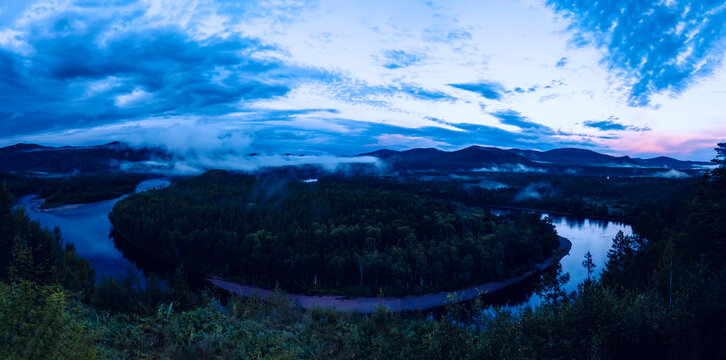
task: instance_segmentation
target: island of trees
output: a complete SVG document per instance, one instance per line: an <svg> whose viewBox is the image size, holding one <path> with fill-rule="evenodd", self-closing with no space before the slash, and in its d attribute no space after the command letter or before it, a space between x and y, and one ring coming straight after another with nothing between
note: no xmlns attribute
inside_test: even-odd
<svg viewBox="0 0 726 360"><path fill-rule="evenodd" d="M238 175L216 171L194 178L182 180L165 190L135 194L115 205L111 218L117 240L129 242L143 251L194 272L234 279L243 283L268 288L279 286L289 291L298 291L373 295L400 295L454 289L500 279L525 271L553 254L559 243L553 226L536 215L521 215L511 218L500 217L450 201L414 194L401 190L388 190L377 182L324 179L311 183L273 177Z"/></svg>

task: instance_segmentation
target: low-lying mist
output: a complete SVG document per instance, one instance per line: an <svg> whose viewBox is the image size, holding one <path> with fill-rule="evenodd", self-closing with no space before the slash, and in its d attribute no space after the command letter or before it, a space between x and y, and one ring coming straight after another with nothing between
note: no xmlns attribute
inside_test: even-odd
<svg viewBox="0 0 726 360"><path fill-rule="evenodd" d="M349 157L310 152L302 150L297 154L284 153L274 149L261 151L255 146L253 137L241 131L226 131L222 129L176 124L169 127L155 129L147 132L141 137L132 137L128 139L129 145L137 149L161 149L167 156L156 156L146 161L134 162L125 162L120 165L121 171L156 173L166 175L196 175L212 169L252 172L267 168L310 165L332 172L350 171L352 166L363 165L370 171L378 171L381 165L377 157L365 156Z"/></svg>
<svg viewBox="0 0 726 360"><path fill-rule="evenodd" d="M206 154L202 155L182 156L172 153L169 159L158 159L140 162L123 162L120 167L122 171L155 173L165 175L196 175L212 169L218 169L235 171L252 172L268 168L279 167L310 165L319 167L324 170L332 172L346 172L350 170L351 165L359 164L370 165L369 167L374 170L378 169L378 159L374 157L338 157L330 155L294 155L286 154L282 155L240 154L230 154L217 157Z"/></svg>
<svg viewBox="0 0 726 360"><path fill-rule="evenodd" d="M504 164L499 166L485 167L473 170L479 172L492 172L515 173L545 173L548 171L543 168L535 168L531 167L521 164Z"/></svg>
<svg viewBox="0 0 726 360"><path fill-rule="evenodd" d="M514 202L519 202L529 200L538 200L556 195L556 190L550 182L544 181L539 181L541 182L532 183L527 186L514 197Z"/></svg>

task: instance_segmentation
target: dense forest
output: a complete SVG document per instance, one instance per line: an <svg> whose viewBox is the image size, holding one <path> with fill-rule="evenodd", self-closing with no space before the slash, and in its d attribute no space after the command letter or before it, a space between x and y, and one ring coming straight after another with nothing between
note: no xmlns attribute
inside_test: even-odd
<svg viewBox="0 0 726 360"><path fill-rule="evenodd" d="M697 177L674 178L652 177L620 177L548 174L544 173L504 173L458 172L453 174L422 174L390 179L397 181L364 180L390 190L404 190L436 198L452 200L475 206L488 206L533 209L583 217L594 217L629 222L644 209L655 209L665 202L682 202L695 184ZM354 178L341 178L342 181L357 182L362 181Z"/></svg>
<svg viewBox="0 0 726 360"><path fill-rule="evenodd" d="M330 178L311 183L262 176L236 175L216 170L194 178L182 180L167 189L136 194L117 203L111 216L115 236L157 257L195 272L231 278L249 284L272 288L277 284L288 291L334 292L343 294L392 295L454 289L503 278L528 269L552 255L559 243L553 226L536 215L524 214L508 219L480 210L468 208L454 202L412 194L402 189L391 191L363 182L341 182Z"/></svg>
<svg viewBox="0 0 726 360"><path fill-rule="evenodd" d="M431 359L720 359L726 351L726 248L726 143L717 147L717 168L697 181L683 193L684 201L671 201L650 210L645 203L640 213L631 219L637 236L617 235L604 269L593 268L586 257L582 263L591 273L600 272L602 277L587 279L574 294L561 292L562 270L544 280L545 303L535 308L519 311L486 308L480 303L448 306L441 317L433 319L426 314L394 314L382 309L369 317L323 309L302 311L280 294L269 302L234 297L224 304L204 294L185 304L182 297L167 296L157 285L143 289L125 280L91 289L92 295L103 291L118 303L81 300L64 277L37 277L32 268L14 265L23 262L23 254L32 254L35 263L59 264L62 257L74 258L71 251L40 252L35 245L13 253L6 247L15 241L34 245L39 239L31 240L36 232L25 232L22 212L11 212L12 199L3 188L0 216L5 271L0 286L0 358L46 359L137 358L181 359L260 358L289 359L301 358L384 359L426 358ZM88 268L67 266L75 274L83 274ZM40 231L52 243L52 232ZM132 302L147 306L124 307Z"/></svg>

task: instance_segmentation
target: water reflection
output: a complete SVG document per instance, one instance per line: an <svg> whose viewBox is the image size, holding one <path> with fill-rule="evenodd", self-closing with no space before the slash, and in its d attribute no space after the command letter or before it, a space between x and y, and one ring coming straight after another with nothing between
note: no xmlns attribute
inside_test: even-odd
<svg viewBox="0 0 726 360"><path fill-rule="evenodd" d="M73 243L78 254L89 261L95 270L97 281L103 275L119 277L126 274L129 268L134 269L138 273L138 268L124 257L122 253L114 246L113 240L109 237L111 226L108 216L116 202L124 198L124 196L115 199L87 204L78 204L49 209L38 209L43 202L34 195L30 195L19 198L16 205L23 207L31 220L38 220L43 227L52 228L56 227L60 228L64 243ZM154 179L141 182L134 192L138 192L163 187L169 185L169 181L164 179Z"/></svg>
<svg viewBox="0 0 726 360"><path fill-rule="evenodd" d="M541 218L550 218L558 234L572 241L572 247L568 255L562 258L561 262L563 271L570 274L570 280L565 285L565 289L569 292L577 290L577 286L586 279L587 273L582 264L586 252L590 252L597 267L595 275L598 279L607 261L607 254L612 245L612 240L620 230L626 235L633 235L631 226L623 223L603 220L585 218L554 215L543 213ZM509 290L509 294L499 294L493 299L495 303L510 303L515 308L538 305L543 301L534 291L537 284L535 280ZM497 214L506 214L506 210L493 210Z"/></svg>

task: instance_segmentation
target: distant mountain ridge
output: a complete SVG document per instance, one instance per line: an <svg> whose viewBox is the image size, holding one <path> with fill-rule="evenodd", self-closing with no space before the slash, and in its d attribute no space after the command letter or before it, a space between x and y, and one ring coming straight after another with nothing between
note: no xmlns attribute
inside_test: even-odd
<svg viewBox="0 0 726 360"><path fill-rule="evenodd" d="M536 167L537 164L521 155L497 148L491 147L472 146L461 150L450 152L432 148L418 149L413 149L402 151L397 151L385 149L369 153L361 154L361 156L372 156L377 157L397 169L404 170L469 170L492 165L517 164Z"/></svg>
<svg viewBox="0 0 726 360"><path fill-rule="evenodd" d="M91 146L74 146L50 147L33 144L20 143L15 145L0 148L0 172L8 172L61 174L79 172L92 173L121 171L124 164L147 161L151 159L162 159L168 156L163 150L148 148L136 149L119 142L112 142L107 144Z"/></svg>
<svg viewBox="0 0 726 360"><path fill-rule="evenodd" d="M699 169L710 162L684 161L662 156L647 159L633 158L626 156L612 156L585 149L566 148L543 151L477 146L471 146L457 151L448 151L432 148L418 148L402 151L385 149L358 155L377 157L386 165L386 169L392 171L477 171L580 173L582 168L596 168L623 171L631 168L630 175L639 175L633 172L648 169L672 169L681 171ZM172 155L162 148L135 148L121 142L112 142L107 144L91 146L73 146L53 147L22 143L0 148L0 172L32 173L39 174L97 173L123 171L148 172L152 171L163 172L167 163L171 163L174 159Z"/></svg>
<svg viewBox="0 0 726 360"><path fill-rule="evenodd" d="M431 148L400 151L385 149L359 155L377 157L393 168L400 170L472 170L506 166L514 166L536 170L544 170L549 166L608 167L615 168L668 168L676 170L688 170L700 168L711 163L705 162L679 160L663 156L648 159L634 158L627 156L613 156L599 153L591 150L575 148L565 148L543 151L516 149L504 149L492 147L472 146L460 150L447 151Z"/></svg>

